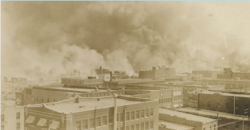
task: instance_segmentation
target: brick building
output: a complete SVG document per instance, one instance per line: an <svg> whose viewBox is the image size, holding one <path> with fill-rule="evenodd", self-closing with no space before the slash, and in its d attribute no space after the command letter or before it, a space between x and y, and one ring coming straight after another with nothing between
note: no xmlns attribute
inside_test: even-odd
<svg viewBox="0 0 250 130"><path fill-rule="evenodd" d="M244 110L248 108L249 110L250 108L250 95L231 94L227 93L220 93L208 91L206 92L202 92L198 94L198 108L201 109L211 110L216 111L230 113L238 115L244 115Z"/></svg>
<svg viewBox="0 0 250 130"><path fill-rule="evenodd" d="M102 79L90 79L74 78L62 78L61 80L61 84L64 84L65 87L95 87L102 88L103 86L104 80Z"/></svg>
<svg viewBox="0 0 250 130"><path fill-rule="evenodd" d="M162 66L157 66L159 67L153 67L152 70L149 70L139 71L139 78L148 78L159 79L164 78L162 79L166 78L170 78L175 77L175 69L173 68L167 68L164 66L160 67Z"/></svg>
<svg viewBox="0 0 250 130"><path fill-rule="evenodd" d="M159 111L159 119L160 121L164 121L181 124L181 125L185 125L193 127L192 130L217 130L218 122L216 119L209 118L185 113L171 110L165 109L160 108ZM177 129L175 128L174 130L179 130L177 126Z"/></svg>
<svg viewBox="0 0 250 130"><path fill-rule="evenodd" d="M95 88L97 89L89 88L74 88L54 87L43 87L35 86L37 87L28 88L24 89L21 93L16 93L17 97L20 97L16 99L19 100L21 100L22 104L21 102L22 105L33 104L47 103L51 102L55 102L71 98L76 96L77 95L84 97L101 97L110 96L116 93L120 95L122 95L124 94L124 90L117 90L101 89Z"/></svg>
<svg viewBox="0 0 250 130"><path fill-rule="evenodd" d="M25 111L26 117L26 129L29 130L79 130L91 129L100 130L154 130L158 130L158 122L159 118L158 111L159 107L157 101L153 101L140 99L132 99L134 98L126 99L118 96L118 98L109 97L105 98L82 98L78 97L63 101L51 103L35 105L28 106Z"/></svg>

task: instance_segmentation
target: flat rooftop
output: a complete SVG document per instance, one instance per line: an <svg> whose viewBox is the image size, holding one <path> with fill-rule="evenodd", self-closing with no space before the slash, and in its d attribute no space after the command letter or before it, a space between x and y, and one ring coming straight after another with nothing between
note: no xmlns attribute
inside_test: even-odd
<svg viewBox="0 0 250 130"><path fill-rule="evenodd" d="M74 113L79 112L92 110L96 109L107 108L112 107L114 104L114 98L100 98L99 102L96 98L95 100L81 101L79 103L69 102L68 101L64 102L60 102L53 105L54 104L46 104L47 108L60 112L69 113ZM117 98L117 106L121 106L135 104L142 103L144 102L136 101L131 101L123 99L121 99ZM153 101L149 101L147 102L151 102Z"/></svg>
<svg viewBox="0 0 250 130"><path fill-rule="evenodd" d="M39 86L35 86L37 87L33 87L33 89L41 89L45 90L58 91L73 92L88 93L93 92L91 91L95 91L95 88L91 89L87 88L72 88L58 87L51 87ZM98 89L98 92L107 92L108 90ZM118 91L116 90L109 90L111 91Z"/></svg>
<svg viewBox="0 0 250 130"><path fill-rule="evenodd" d="M162 119L161 121L160 119L159 124L161 124L165 125L167 129L176 130L193 130L194 128L194 127L186 125L176 123L164 121Z"/></svg>
<svg viewBox="0 0 250 130"><path fill-rule="evenodd" d="M205 94L212 94L210 95L214 94L218 94L226 96L232 96L239 97L243 97L250 98L250 95L238 94L224 93L219 92L219 93L211 91L202 91L204 92L198 92L202 94L202 93Z"/></svg>
<svg viewBox="0 0 250 130"><path fill-rule="evenodd" d="M219 117L221 117L231 119L239 120L243 120L242 116L235 116L237 115L222 112L207 110L202 109L198 110L195 108L187 107L183 107L185 108L180 108L176 109L177 111L190 113L197 114L205 116L208 116L217 117L217 113ZM246 116L244 119L247 120Z"/></svg>
<svg viewBox="0 0 250 130"><path fill-rule="evenodd" d="M204 123L202 124L215 121L217 120L205 117L194 115L181 112L177 111L174 111L172 110L159 108L159 114L164 114L172 116L180 117L181 118L186 118L184 119L189 120Z"/></svg>

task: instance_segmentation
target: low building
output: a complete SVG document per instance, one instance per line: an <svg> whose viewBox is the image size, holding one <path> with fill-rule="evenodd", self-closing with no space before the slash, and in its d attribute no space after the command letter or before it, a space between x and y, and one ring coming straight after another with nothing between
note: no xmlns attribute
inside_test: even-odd
<svg viewBox="0 0 250 130"><path fill-rule="evenodd" d="M208 110L200 109L197 110L196 108L186 107L184 108L179 108L175 110L182 112L183 112L200 116L207 117L215 119L219 120L218 121L218 130L242 130L246 130L250 129L250 122L249 122L247 117L246 116L243 121L243 118L244 117L236 115L222 112ZM243 125L244 125L244 129L243 129Z"/></svg>
<svg viewBox="0 0 250 130"><path fill-rule="evenodd" d="M129 98L125 99L122 97L118 96L118 98L109 97L105 98L84 98L78 97L59 102L27 106L25 113L27 117L25 121L27 130L41 130L39 129L48 130L82 130L88 129L103 130L122 130L126 129L135 130L158 130L158 124L159 116L158 111L159 107L157 101L151 101L149 100Z"/></svg>
<svg viewBox="0 0 250 130"><path fill-rule="evenodd" d="M217 130L218 121L215 119L199 116L185 113L171 110L165 109L160 108L159 111L159 117L160 121L166 121L174 123L178 123L178 124L190 126L195 128L192 130Z"/></svg>
<svg viewBox="0 0 250 130"><path fill-rule="evenodd" d="M24 130L24 107L22 106L16 106L14 100L1 100L1 130Z"/></svg>
<svg viewBox="0 0 250 130"><path fill-rule="evenodd" d="M233 78L245 79L249 80L250 78L250 73L240 72L235 72L231 70L233 69L229 68L224 68L224 73L220 74L217 75L217 78L220 79L235 79Z"/></svg>
<svg viewBox="0 0 250 130"><path fill-rule="evenodd" d="M26 88L20 93L16 93L16 98L18 104L19 101L21 105L34 104L47 103L51 102L55 102L71 98L77 95L84 97L101 97L110 96L114 94L115 93L121 95L125 94L124 93L124 90L119 89L119 90L100 89L96 88L88 87L90 88L74 88L54 87L48 87L40 86L36 86L31 88Z"/></svg>
<svg viewBox="0 0 250 130"><path fill-rule="evenodd" d="M159 122L159 130L194 130L194 127L190 126L177 123L170 122L161 120Z"/></svg>

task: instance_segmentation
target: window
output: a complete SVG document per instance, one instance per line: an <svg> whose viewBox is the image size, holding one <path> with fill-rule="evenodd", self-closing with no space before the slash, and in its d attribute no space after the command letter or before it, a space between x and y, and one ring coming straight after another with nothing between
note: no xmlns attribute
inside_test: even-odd
<svg viewBox="0 0 250 130"><path fill-rule="evenodd" d="M20 129L20 123L16 123L16 129Z"/></svg>
<svg viewBox="0 0 250 130"><path fill-rule="evenodd" d="M135 112L131 112L131 120L134 120L135 118L134 113L135 115Z"/></svg>
<svg viewBox="0 0 250 130"><path fill-rule="evenodd" d="M148 130L149 130L149 123L147 121L145 124L145 129Z"/></svg>
<svg viewBox="0 0 250 130"><path fill-rule="evenodd" d="M141 130L144 130L144 123L141 123Z"/></svg>
<svg viewBox="0 0 250 130"><path fill-rule="evenodd" d="M1 114L1 119L2 123L4 120L4 116L5 115Z"/></svg>
<svg viewBox="0 0 250 130"><path fill-rule="evenodd" d="M123 120L123 113L120 113L120 122L124 121Z"/></svg>
<svg viewBox="0 0 250 130"><path fill-rule="evenodd" d="M146 117L150 116L149 115L149 109L146 109Z"/></svg>
<svg viewBox="0 0 250 130"><path fill-rule="evenodd" d="M239 128L239 124L237 122L235 125L235 128L239 129L237 128Z"/></svg>
<svg viewBox="0 0 250 130"><path fill-rule="evenodd" d="M126 130L129 130L129 126L126 126Z"/></svg>
<svg viewBox="0 0 250 130"><path fill-rule="evenodd" d="M152 107L150 110L150 116L153 116L153 111L154 111Z"/></svg>
<svg viewBox="0 0 250 130"><path fill-rule="evenodd" d="M98 117L97 120L97 126L101 126L101 117Z"/></svg>
<svg viewBox="0 0 250 130"><path fill-rule="evenodd" d="M126 120L129 120L129 112L126 112Z"/></svg>
<svg viewBox="0 0 250 130"><path fill-rule="evenodd" d="M210 107L210 101L207 102L207 107Z"/></svg>
<svg viewBox="0 0 250 130"><path fill-rule="evenodd" d="M136 112L136 119L139 119L140 117L140 111L138 109Z"/></svg>
<svg viewBox="0 0 250 130"><path fill-rule="evenodd" d="M83 120L83 129L88 129L88 120Z"/></svg>
<svg viewBox="0 0 250 130"><path fill-rule="evenodd" d="M80 121L76 121L76 130L81 130L81 122Z"/></svg>
<svg viewBox="0 0 250 130"><path fill-rule="evenodd" d="M150 121L150 129L153 129L153 121Z"/></svg>
<svg viewBox="0 0 250 130"><path fill-rule="evenodd" d="M17 112L16 115L16 119L20 119L20 112Z"/></svg>
<svg viewBox="0 0 250 130"><path fill-rule="evenodd" d="M4 125L1 125L1 130L4 130Z"/></svg>
<svg viewBox="0 0 250 130"><path fill-rule="evenodd" d="M134 130L134 125L131 125L131 130Z"/></svg>
<svg viewBox="0 0 250 130"><path fill-rule="evenodd" d="M141 130L138 128L140 128L139 124L136 124L136 130Z"/></svg>
<svg viewBox="0 0 250 130"><path fill-rule="evenodd" d="M117 115L117 120L119 123L119 112Z"/></svg>
<svg viewBox="0 0 250 130"><path fill-rule="evenodd" d="M141 118L144 118L144 110L141 110Z"/></svg>
<svg viewBox="0 0 250 130"><path fill-rule="evenodd" d="M94 128L94 119L92 119L94 118L90 119L90 128Z"/></svg>
<svg viewBox="0 0 250 130"><path fill-rule="evenodd" d="M103 120L101 121L103 121L103 125L107 125L107 116L103 116Z"/></svg>

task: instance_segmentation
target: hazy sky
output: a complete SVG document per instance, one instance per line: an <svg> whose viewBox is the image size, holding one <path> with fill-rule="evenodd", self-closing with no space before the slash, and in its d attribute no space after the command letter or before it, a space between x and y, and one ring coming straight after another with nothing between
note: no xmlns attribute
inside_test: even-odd
<svg viewBox="0 0 250 130"><path fill-rule="evenodd" d="M125 70L128 74L132 75L136 69L142 69L149 68L155 65L165 65L170 67L174 67L179 71L185 71L193 69L212 69L215 67L229 66L244 69L250 69L250 1L240 2L235 1L231 2L170 2L163 2L2 2L1 14L2 38L1 40L2 72L10 74L10 70L18 69L22 70L27 69L32 69L38 66L45 70L51 70L56 74L77 69L87 74L92 73L92 70L101 66L114 69Z"/></svg>

